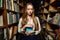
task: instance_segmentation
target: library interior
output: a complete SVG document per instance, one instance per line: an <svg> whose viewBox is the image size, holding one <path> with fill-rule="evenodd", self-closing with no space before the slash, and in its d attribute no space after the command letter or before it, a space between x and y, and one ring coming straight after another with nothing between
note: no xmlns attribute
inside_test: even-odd
<svg viewBox="0 0 60 40"><path fill-rule="evenodd" d="M0 40L60 40L60 0L0 0Z"/></svg>

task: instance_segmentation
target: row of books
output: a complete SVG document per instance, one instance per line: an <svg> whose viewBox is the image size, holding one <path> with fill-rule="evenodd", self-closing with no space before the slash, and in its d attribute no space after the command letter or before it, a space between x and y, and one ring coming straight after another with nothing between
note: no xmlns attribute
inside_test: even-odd
<svg viewBox="0 0 60 40"><path fill-rule="evenodd" d="M3 7L3 0L0 0L0 7Z"/></svg>
<svg viewBox="0 0 60 40"><path fill-rule="evenodd" d="M55 15L51 20L50 22L54 24L60 25L60 13L59 13L55 14Z"/></svg>
<svg viewBox="0 0 60 40"><path fill-rule="evenodd" d="M8 24L10 24L17 23L19 19L19 14L16 12L15 14L11 12L8 12L7 14L7 18Z"/></svg>
<svg viewBox="0 0 60 40"><path fill-rule="evenodd" d="M16 40L16 37L14 35L17 34L17 26L12 27L8 28L9 34L9 39L11 39L12 38L14 40L15 39ZM6 33L7 33L5 28L4 30L4 39L7 40L7 38ZM13 35L13 38L12 37Z"/></svg>
<svg viewBox="0 0 60 40"><path fill-rule="evenodd" d="M60 14L58 13L54 16L53 21L53 23L56 24L60 25Z"/></svg>
<svg viewBox="0 0 60 40"><path fill-rule="evenodd" d="M18 4L13 1L15 0L6 0L6 9L13 10L11 11L19 12L19 5Z"/></svg>

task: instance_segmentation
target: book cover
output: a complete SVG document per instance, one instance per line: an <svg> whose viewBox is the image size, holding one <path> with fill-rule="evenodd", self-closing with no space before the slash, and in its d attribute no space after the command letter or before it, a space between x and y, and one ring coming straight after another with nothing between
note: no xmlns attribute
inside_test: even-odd
<svg viewBox="0 0 60 40"><path fill-rule="evenodd" d="M33 27L26 27L25 30L27 32L29 32L33 30Z"/></svg>

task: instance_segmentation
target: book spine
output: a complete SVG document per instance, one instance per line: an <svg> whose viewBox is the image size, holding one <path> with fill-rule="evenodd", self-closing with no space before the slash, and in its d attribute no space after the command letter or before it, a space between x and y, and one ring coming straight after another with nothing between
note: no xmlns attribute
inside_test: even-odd
<svg viewBox="0 0 60 40"><path fill-rule="evenodd" d="M9 39L13 38L12 37L13 27L10 27L9 30Z"/></svg>
<svg viewBox="0 0 60 40"><path fill-rule="evenodd" d="M11 8L12 6L12 11L14 11L14 4L13 0L11 0L11 6L12 4Z"/></svg>
<svg viewBox="0 0 60 40"><path fill-rule="evenodd" d="M19 14L17 12L16 14L16 22L18 22L19 18Z"/></svg>
<svg viewBox="0 0 60 40"><path fill-rule="evenodd" d="M2 0L0 0L0 7L2 7Z"/></svg>
<svg viewBox="0 0 60 40"><path fill-rule="evenodd" d="M14 14L12 15L13 19L13 23L16 23L16 15Z"/></svg>
<svg viewBox="0 0 60 40"><path fill-rule="evenodd" d="M9 21L9 13L7 13L7 17L8 25L10 24Z"/></svg>
<svg viewBox="0 0 60 40"><path fill-rule="evenodd" d="M1 15L0 18L0 26L3 26L3 15Z"/></svg>
<svg viewBox="0 0 60 40"><path fill-rule="evenodd" d="M8 9L9 5L9 1L7 0L6 1L6 9Z"/></svg>
<svg viewBox="0 0 60 40"><path fill-rule="evenodd" d="M12 24L13 23L12 12L9 12L9 23Z"/></svg>

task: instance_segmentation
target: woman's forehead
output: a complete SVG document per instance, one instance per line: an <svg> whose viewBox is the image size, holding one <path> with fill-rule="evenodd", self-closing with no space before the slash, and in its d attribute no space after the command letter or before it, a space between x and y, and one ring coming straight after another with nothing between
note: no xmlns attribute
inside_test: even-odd
<svg viewBox="0 0 60 40"><path fill-rule="evenodd" d="M27 8L33 8L33 6L31 5L27 5Z"/></svg>

